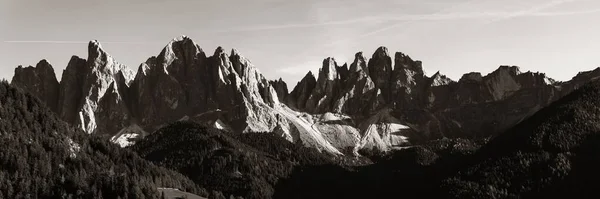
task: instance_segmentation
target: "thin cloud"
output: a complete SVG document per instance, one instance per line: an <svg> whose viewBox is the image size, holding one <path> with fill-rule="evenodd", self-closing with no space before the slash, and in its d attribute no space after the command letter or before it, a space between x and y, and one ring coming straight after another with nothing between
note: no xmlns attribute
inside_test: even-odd
<svg viewBox="0 0 600 199"><path fill-rule="evenodd" d="M536 14L538 12L542 10L546 9L560 5L577 1L578 0L556 0L547 3L533 6L527 9L522 10L505 15L492 20L484 24L489 24L517 17L526 16L536 16ZM546 16L557 16L555 15L544 15ZM542 15L537 15L538 16L544 16Z"/></svg>
<svg viewBox="0 0 600 199"><path fill-rule="evenodd" d="M408 25L417 21L417 20L412 19L414 20L407 20L400 23L398 23L379 29L360 35L354 38L339 41L333 42L325 46L328 47L332 46L337 45L337 44L354 40L359 39L383 32L403 25ZM455 4L451 6L448 6L444 8L439 10L432 14L427 15L430 16L440 15L440 13L462 6L465 6L470 4L476 1L477 0L469 0L459 4Z"/></svg>
<svg viewBox="0 0 600 199"><path fill-rule="evenodd" d="M5 43L39 43L58 44L86 44L90 42L88 41L79 41L59 40L11 40L7 41L2 41ZM156 43L160 43L158 42L136 42L116 41L105 41L107 42L99 41L103 44L143 44Z"/></svg>
<svg viewBox="0 0 600 199"><path fill-rule="evenodd" d="M559 16L576 15L600 13L600 9L596 9L564 12L539 12L542 10L546 9L567 3L578 1L579 0L557 0L544 4L533 6L526 9L515 12L471 12L440 14L443 12L460 6L464 6L470 4L476 0L472 0L461 4L445 8L433 14L421 15L413 15L385 18L390 21L399 21L402 23L398 23L375 30L350 39L336 41L324 46L326 47L330 47L338 44L363 38L370 36L401 26L405 26L418 21L431 20L446 20L469 19L494 18L493 19L481 25L485 25L517 17L544 17Z"/></svg>
<svg viewBox="0 0 600 199"><path fill-rule="evenodd" d="M298 23L286 24L264 25L259 25L236 28L226 30L212 31L210 32L217 33L246 32L259 31L279 30L286 29L311 28L324 26L341 25L346 25L362 23L376 23L397 21L402 22L430 21L441 20L477 19L484 18L498 18L491 21L507 19L507 18L519 16L530 16L534 17L539 16L556 16L569 15L590 14L600 12L600 9L566 12L558 12L540 13L537 11L552 7L566 3L573 2L579 0L560 0L536 6L516 12L466 12L442 13L460 6L471 4L478 0L470 0L463 3L448 6L432 14L412 15L390 16L383 15L377 16L369 16L352 19L322 22L316 23ZM366 36L378 33L390 29L395 28L401 24L391 26L381 30L373 31L373 33L367 33Z"/></svg>
<svg viewBox="0 0 600 199"><path fill-rule="evenodd" d="M77 44L88 43L89 41L88 42L78 41L51 41L33 40L14 40L10 41L2 41L5 43L44 43L61 44Z"/></svg>

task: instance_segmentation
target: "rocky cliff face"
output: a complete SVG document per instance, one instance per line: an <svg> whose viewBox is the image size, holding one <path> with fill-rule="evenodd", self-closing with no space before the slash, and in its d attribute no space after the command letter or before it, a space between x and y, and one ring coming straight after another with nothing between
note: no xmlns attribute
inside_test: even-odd
<svg viewBox="0 0 600 199"><path fill-rule="evenodd" d="M314 87L307 82L314 82L314 76L308 75L297 85L292 93L294 100L287 100L288 104L300 111L311 113L315 115L329 113L341 115L351 122L337 123L353 127L354 131L345 130L351 134L356 131L360 135L352 141L356 149L371 148L386 150L423 141L448 137L482 138L504 131L548 104L569 93L582 84L598 77L600 69L594 71L581 73L569 82L556 82L541 73L521 72L517 66L501 66L490 74L484 76L478 72L466 73L457 83L438 72L431 76L426 76L423 70L421 61L415 60L400 52L395 53L393 63L386 47L379 47L368 61L361 53L356 53L354 62L350 65L346 79L340 78L339 71L334 71L336 64L331 58L326 59ZM302 97L307 95L316 96L318 100ZM315 102L321 102L320 106L314 106Z"/></svg>
<svg viewBox="0 0 600 199"><path fill-rule="evenodd" d="M104 135L123 146L133 144L132 138L140 138L170 122L181 120L191 120L238 133L261 132L275 132L289 140L335 154L356 152L363 148L386 150L444 137L485 137L502 131L583 84L600 76L600 69L580 74L568 82L555 82L540 73L520 72L518 67L502 66L490 74L467 73L458 81L454 81L439 73L429 76L425 75L421 62L399 52L392 59L386 47L378 47L369 60L359 51L350 65L339 65L334 58L325 58L318 74L309 73L289 92L283 79L268 81L251 62L234 49L229 53L219 46L210 56L187 36L181 36L170 41L159 54L148 59L140 65L135 73L116 61L95 40L89 43L87 60L73 55L59 83L51 66L44 59L34 67L17 67L11 83L32 93L43 101L64 120L78 126L87 132Z"/></svg>
<svg viewBox="0 0 600 199"><path fill-rule="evenodd" d="M56 75L51 65L45 60L42 60L33 67L31 66L23 68L22 66L18 66L15 70L15 75L12 80L15 86L19 87L31 92L32 94L41 99L46 99L45 101L49 108L53 111L58 112L59 87L59 83L57 80Z"/></svg>
<svg viewBox="0 0 600 199"><path fill-rule="evenodd" d="M313 129L306 121L298 119L296 113L280 102L280 98L285 99L287 95L287 84L282 80L269 82L251 62L234 49L229 54L219 46L211 56L207 56L201 48L185 35L172 40L157 56L150 58L138 67L137 73L133 73L126 67L120 64L104 51L98 41L90 41L88 48L88 59L82 59L74 55L63 73L62 80L58 83L52 67L43 60L37 67L17 68L12 83L34 94L48 105L66 121L78 126L87 132L105 135L123 146L132 144L131 138L140 138L168 123L180 120L192 120L226 130L242 133L253 132L275 132L291 141L298 142L334 154L340 154L339 150Z"/></svg>

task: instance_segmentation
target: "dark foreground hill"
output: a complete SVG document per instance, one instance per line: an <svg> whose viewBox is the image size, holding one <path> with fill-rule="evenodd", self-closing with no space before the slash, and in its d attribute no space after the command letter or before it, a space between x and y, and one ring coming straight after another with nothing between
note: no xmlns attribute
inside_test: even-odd
<svg viewBox="0 0 600 199"><path fill-rule="evenodd" d="M165 187L175 188L203 195L207 195L189 179L176 172L156 166L141 158L133 152L123 149L118 146L98 137L88 135L80 129L72 128L66 123L59 120L57 116L35 97L11 86L4 80L0 85L0 163L0 198L151 198L160 198L158 187Z"/></svg>
<svg viewBox="0 0 600 199"><path fill-rule="evenodd" d="M393 153L374 164L349 170L336 166L320 166L295 170L289 179L281 181L276 187L275 198L380 198L394 196L405 198L599 198L600 194L597 190L600 184L600 117L600 81L595 81L572 93L538 112L506 132L494 138L479 148L479 144L466 140L440 140Z"/></svg>
<svg viewBox="0 0 600 199"><path fill-rule="evenodd" d="M176 170L189 177L201 186L214 191L212 195L236 196L246 198L271 198L274 191L274 186L280 179L288 177L296 166L311 165L334 164L333 160L330 156L320 153L314 149L305 147L299 144L294 144L271 133L265 133L234 135L226 132L191 122L180 121L169 125L148 136L134 145L133 149L146 159L156 163Z"/></svg>
<svg viewBox="0 0 600 199"><path fill-rule="evenodd" d="M540 111L527 120L517 125L507 132L497 137L481 148L473 157L470 166L461 169L459 173L443 182L443 193L458 198L512 198L521 196L535 198L600 198L600 183L600 129L600 80L588 84Z"/></svg>

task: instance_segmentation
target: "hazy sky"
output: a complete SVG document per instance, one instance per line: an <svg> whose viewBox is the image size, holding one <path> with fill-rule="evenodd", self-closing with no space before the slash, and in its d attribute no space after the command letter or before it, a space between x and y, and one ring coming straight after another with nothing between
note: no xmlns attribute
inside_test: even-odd
<svg viewBox="0 0 600 199"><path fill-rule="evenodd" d="M0 0L0 78L11 79L16 65L34 65L41 59L48 59L59 75L73 54L87 58L87 41L97 39L116 60L135 69L150 56L157 55L171 39L180 35L188 35L210 55L220 45L227 49L236 48L270 79L282 77L293 85L309 70L317 71L325 57L333 56L340 64L351 62L355 53L362 50L369 58L378 46L387 46L391 53L401 51L423 62L425 71L431 75L438 70L456 80L465 72L478 71L487 74L501 65L519 65L523 71L541 71L558 80L568 80L579 71L600 67L600 0L349 0L223 0L217 1L187 0L101 0Z"/></svg>

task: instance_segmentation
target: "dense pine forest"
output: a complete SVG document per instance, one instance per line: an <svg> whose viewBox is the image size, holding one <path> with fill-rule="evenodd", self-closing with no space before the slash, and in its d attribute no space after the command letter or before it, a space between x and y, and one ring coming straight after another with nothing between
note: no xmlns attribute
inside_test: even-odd
<svg viewBox="0 0 600 199"><path fill-rule="evenodd" d="M171 187L202 195L207 195L205 191L196 186L190 179L176 172L156 166L139 157L136 153L129 150L124 150L102 138L85 134L81 129L74 128L63 122L37 99L29 94L27 94L3 81L0 85L0 147L0 198L123 198L160 198L157 187Z"/></svg>

